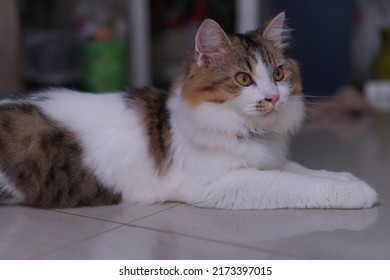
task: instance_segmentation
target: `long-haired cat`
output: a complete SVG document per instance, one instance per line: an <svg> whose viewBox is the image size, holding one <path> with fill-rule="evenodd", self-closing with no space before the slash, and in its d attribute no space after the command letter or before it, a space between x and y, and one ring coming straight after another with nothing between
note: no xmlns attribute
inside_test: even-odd
<svg viewBox="0 0 390 280"><path fill-rule="evenodd" d="M304 114L304 107L299 70L296 62L285 57L284 13L280 13L263 28L234 36L227 36L217 23L206 19L198 30L195 40L195 50L185 63L183 72L168 93L151 87L125 92L99 95L89 94L62 89L44 91L24 98L3 101L0 105L0 200L4 205L13 203L42 208L57 208L102 205L124 202L146 204L168 201L176 201L203 207L230 209L317 208L370 208L377 202L377 194L370 186L348 173L309 170L286 159L289 137L300 127Z"/></svg>

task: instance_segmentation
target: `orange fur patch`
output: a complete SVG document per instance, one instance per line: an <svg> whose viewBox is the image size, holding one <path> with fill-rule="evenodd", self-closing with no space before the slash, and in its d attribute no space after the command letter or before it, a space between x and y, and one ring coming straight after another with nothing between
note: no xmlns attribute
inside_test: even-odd
<svg viewBox="0 0 390 280"><path fill-rule="evenodd" d="M202 71L196 75L193 79L183 79L182 86L182 95L184 100L191 106L196 106L204 102L221 103L225 102L231 99L235 98L236 94L234 92L230 92L226 87L226 84L230 82L225 78L221 78L221 80L218 80L213 73L208 73L208 71Z"/></svg>

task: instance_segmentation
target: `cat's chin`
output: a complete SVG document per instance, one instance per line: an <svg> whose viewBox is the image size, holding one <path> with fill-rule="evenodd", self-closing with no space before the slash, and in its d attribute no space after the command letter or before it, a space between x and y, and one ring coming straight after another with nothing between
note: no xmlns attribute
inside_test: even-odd
<svg viewBox="0 0 390 280"><path fill-rule="evenodd" d="M273 111L269 111L271 112L263 113L257 112L257 114L252 114L248 119L249 125L247 126L255 128L255 130L266 131L273 131L277 123L277 112Z"/></svg>
<svg viewBox="0 0 390 280"><path fill-rule="evenodd" d="M276 119L276 117L278 113L275 109L272 109L268 111L269 112L264 113L263 112L261 116L264 118L272 118Z"/></svg>
<svg viewBox="0 0 390 280"><path fill-rule="evenodd" d="M278 113L276 110L272 109L267 112L256 112L250 115L249 118L249 119L253 120L257 123L258 122L264 122L268 124L269 123L274 123L277 121Z"/></svg>
<svg viewBox="0 0 390 280"><path fill-rule="evenodd" d="M266 112L253 112L247 119L248 123L248 127L255 128L253 129L257 131L261 131L264 133L270 132L283 134L288 133L293 133L298 130L302 122L303 114L299 104L294 104L296 108L289 108L289 110L278 110L278 108L274 108Z"/></svg>

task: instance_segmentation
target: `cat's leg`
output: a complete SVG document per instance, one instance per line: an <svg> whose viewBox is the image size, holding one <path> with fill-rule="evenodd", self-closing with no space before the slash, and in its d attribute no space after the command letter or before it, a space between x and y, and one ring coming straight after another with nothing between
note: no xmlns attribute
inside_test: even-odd
<svg viewBox="0 0 390 280"><path fill-rule="evenodd" d="M339 180L350 181L354 181L361 180L356 177L350 173L346 172L335 172L324 170L315 170L307 168L295 162L289 161L283 166L282 170L294 173L316 177L331 178Z"/></svg>
<svg viewBox="0 0 390 280"><path fill-rule="evenodd" d="M369 186L362 181L344 181L327 178L314 177L305 175L282 171L261 171L253 169L242 169L226 175L210 183L202 188L199 186L188 189L182 194L182 201L202 207L229 209L265 209L288 208L345 208L349 209L364 208L371 208L377 201L377 193Z"/></svg>

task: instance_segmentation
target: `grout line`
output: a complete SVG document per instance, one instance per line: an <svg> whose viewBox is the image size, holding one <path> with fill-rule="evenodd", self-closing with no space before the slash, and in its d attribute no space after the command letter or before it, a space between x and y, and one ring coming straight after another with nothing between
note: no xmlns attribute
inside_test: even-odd
<svg viewBox="0 0 390 280"><path fill-rule="evenodd" d="M136 219L125 224L122 224L126 226L139 221L141 220L149 217L163 212L174 208L179 206L182 204L177 204L175 205L174 205L170 207L159 211L152 214L150 214L146 216Z"/></svg>
<svg viewBox="0 0 390 280"><path fill-rule="evenodd" d="M39 258L44 258L44 256L67 248L81 243L92 239L118 229L126 227L143 229L144 230L164 233L169 234L178 235L187 238L215 243L222 245L225 245L238 248L242 248L253 251L258 252L264 252L272 255L276 255L281 257L285 257L289 259L302 259L302 257L286 253L273 250L254 247L241 244L230 243L225 241L220 241L207 238L193 236L191 235L179 233L160 230L155 229L142 226L130 225L118 225L117 227L98 233L77 241L73 243L58 247L59 248L52 249L44 253L41 253L33 257L29 258L31 260L35 260Z"/></svg>
<svg viewBox="0 0 390 280"><path fill-rule="evenodd" d="M226 245L248 249L256 251L260 251L289 257L289 258L298 259L302 259L302 257L297 255L292 254L274 250L256 247L248 245L236 243L232 243L227 241L211 239L211 238L196 236L189 234L185 234L171 231L152 228L150 227L137 225L127 224L126 227L137 228L159 232L168 234L172 234L181 236L194 239L216 243L223 245Z"/></svg>
<svg viewBox="0 0 390 280"><path fill-rule="evenodd" d="M85 215L77 213L72 213L61 210L52 209L49 211L51 211L68 215L91 219L96 220L113 223L121 225L127 225L131 223L133 223L140 220L154 215L160 213L178 206L182 204L176 204L172 206L158 211L147 215L140 218L135 219L128 222L121 222L105 219L96 217L92 217L88 215Z"/></svg>
<svg viewBox="0 0 390 280"><path fill-rule="evenodd" d="M52 249L44 253L41 253L33 257L29 258L30 260L34 260L57 251L64 249L68 247L73 246L80 243L94 238L120 228L124 226L123 225L119 225L115 227L92 235L88 237L82 239L75 242Z"/></svg>
<svg viewBox="0 0 390 280"><path fill-rule="evenodd" d="M63 214L71 216L81 217L82 218L86 218L94 220L102 221L105 222L112 223L120 225L127 225L117 221L108 220L100 218L94 217L89 216L76 213L62 212L64 211L58 210L52 210L52 211Z"/></svg>

